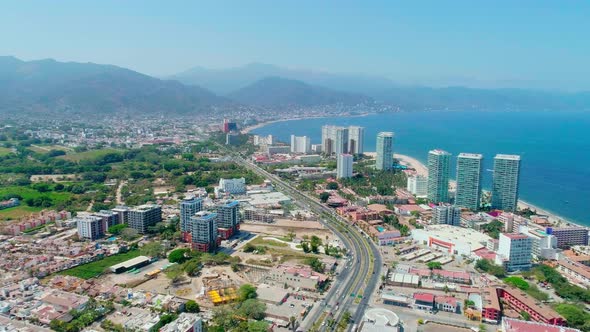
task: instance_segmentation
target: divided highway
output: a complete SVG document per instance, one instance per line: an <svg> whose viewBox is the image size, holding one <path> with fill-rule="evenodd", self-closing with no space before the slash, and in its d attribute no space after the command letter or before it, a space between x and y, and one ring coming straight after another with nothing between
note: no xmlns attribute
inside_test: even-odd
<svg viewBox="0 0 590 332"><path fill-rule="evenodd" d="M317 214L323 224L340 238L352 257L350 267L346 267L333 281L333 285L320 306L308 320L312 323L316 322L322 318L326 320L333 317L337 323L348 310L351 314L351 319L356 323L360 322L371 297L380 280L382 261L379 251L375 245L362 231L350 225L332 209L322 204L315 198L299 191L289 183L240 157L234 156L234 161L246 167L259 175L269 179L282 191L296 200L301 206ZM325 325L321 326L320 331L332 331L336 329ZM331 317L321 316L325 311L330 311ZM311 328L311 324L304 329L307 331Z"/></svg>

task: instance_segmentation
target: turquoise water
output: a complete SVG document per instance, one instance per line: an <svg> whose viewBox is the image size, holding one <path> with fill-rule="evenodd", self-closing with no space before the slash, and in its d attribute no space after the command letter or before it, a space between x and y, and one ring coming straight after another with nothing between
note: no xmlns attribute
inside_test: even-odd
<svg viewBox="0 0 590 332"><path fill-rule="evenodd" d="M379 232L383 232L385 229L381 226L377 226L376 228Z"/></svg>
<svg viewBox="0 0 590 332"><path fill-rule="evenodd" d="M490 187L494 155L499 153L508 154L518 154L522 156L520 198L572 221L590 226L590 218L587 211L590 206L590 113L578 112L479 112L437 111L433 112L406 112L355 117L347 117L298 120L274 123L254 130L254 134L272 134L287 143L291 134L311 136L313 144L319 144L321 140L321 126L325 124L346 125L359 125L365 127L364 151L375 151L375 138L379 131L395 131L394 152L411 156L425 163L428 151L435 148L447 150L455 156L461 152L484 153L484 187ZM456 165L453 159L452 169Z"/></svg>

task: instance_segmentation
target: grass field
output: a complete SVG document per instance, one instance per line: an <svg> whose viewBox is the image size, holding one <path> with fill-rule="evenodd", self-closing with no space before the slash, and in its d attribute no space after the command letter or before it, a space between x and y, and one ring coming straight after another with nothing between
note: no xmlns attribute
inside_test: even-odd
<svg viewBox="0 0 590 332"><path fill-rule="evenodd" d="M49 196L52 200L54 204L64 202L71 198L73 194L66 192L55 192L51 191L42 193L34 189L28 187L16 186L11 186L0 188L0 197L9 194L17 194L21 196L23 201L29 198L36 198L40 196Z"/></svg>
<svg viewBox="0 0 590 332"><path fill-rule="evenodd" d="M58 150L67 151L65 152L71 151L71 149L63 146L57 145L32 145L28 147L28 149L34 152L41 153L46 153L52 150Z"/></svg>
<svg viewBox="0 0 590 332"><path fill-rule="evenodd" d="M257 246L261 245L265 245L279 247L288 247L288 244L286 243L268 239L263 239L263 238L259 236L249 242L251 244Z"/></svg>
<svg viewBox="0 0 590 332"><path fill-rule="evenodd" d="M105 269L111 266L125 261L136 257L140 256L139 250L131 250L131 251L124 253L113 255L100 260L85 264L66 270L60 272L57 274L64 275L68 275L78 277L84 279L90 279L95 277L103 273Z"/></svg>
<svg viewBox="0 0 590 332"><path fill-rule="evenodd" d="M16 207L0 210L0 221L13 220L28 216L29 215L38 212L42 210L42 208L36 207L30 207L25 205L21 205Z"/></svg>
<svg viewBox="0 0 590 332"><path fill-rule="evenodd" d="M0 156L2 156L12 153L12 150L8 148L2 147L0 147Z"/></svg>
<svg viewBox="0 0 590 332"><path fill-rule="evenodd" d="M117 152L121 151L116 149L107 148L105 149L93 150L76 153L70 153L64 156L60 156L59 158L61 158L72 161L79 161L89 159L95 159L95 158L103 156L109 153Z"/></svg>

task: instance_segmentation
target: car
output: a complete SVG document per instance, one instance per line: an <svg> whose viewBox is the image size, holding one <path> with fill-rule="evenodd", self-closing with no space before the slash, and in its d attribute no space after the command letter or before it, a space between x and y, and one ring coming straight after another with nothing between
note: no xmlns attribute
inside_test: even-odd
<svg viewBox="0 0 590 332"><path fill-rule="evenodd" d="M289 306L289 307L294 308L295 306L292 302Z"/></svg>

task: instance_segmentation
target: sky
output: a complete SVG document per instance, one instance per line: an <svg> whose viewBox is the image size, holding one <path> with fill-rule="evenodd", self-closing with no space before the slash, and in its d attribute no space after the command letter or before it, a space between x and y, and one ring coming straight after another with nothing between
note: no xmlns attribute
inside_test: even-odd
<svg viewBox="0 0 590 332"><path fill-rule="evenodd" d="M306 1L223 1L134 1L80 1L20 0L0 2L0 55L11 55L26 60L52 58L62 61L92 62L118 65L162 78L196 66L212 68L234 67L254 62L273 64L286 67L341 73L359 73L386 77L400 83L438 86L459 85L478 87L520 87L571 91L590 90L590 0L558 1L529 0L509 1L464 0L434 1Z"/></svg>

